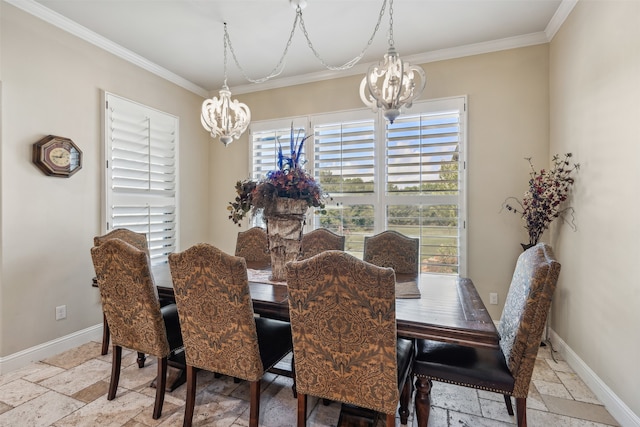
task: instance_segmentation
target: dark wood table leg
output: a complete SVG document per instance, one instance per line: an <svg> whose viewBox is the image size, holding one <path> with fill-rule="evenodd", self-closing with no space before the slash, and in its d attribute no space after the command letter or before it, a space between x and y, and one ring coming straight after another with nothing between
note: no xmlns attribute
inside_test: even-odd
<svg viewBox="0 0 640 427"><path fill-rule="evenodd" d="M432 385L431 380L423 377L417 377L416 382L416 391L415 404L418 427L427 427L430 410L430 396Z"/></svg>

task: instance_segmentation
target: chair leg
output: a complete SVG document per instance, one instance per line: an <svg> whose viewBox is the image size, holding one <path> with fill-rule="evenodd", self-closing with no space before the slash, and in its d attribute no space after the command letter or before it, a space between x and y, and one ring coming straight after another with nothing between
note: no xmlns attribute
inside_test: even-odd
<svg viewBox="0 0 640 427"><path fill-rule="evenodd" d="M197 371L195 367L188 365L186 367L187 383L186 398L185 409L185 413L183 423L183 427L191 427L194 413L195 402L196 388Z"/></svg>
<svg viewBox="0 0 640 427"><path fill-rule="evenodd" d="M395 415L393 414L386 414L386 427L395 427ZM402 424L406 424L406 421L405 423Z"/></svg>
<svg viewBox="0 0 640 427"><path fill-rule="evenodd" d="M410 374L406 379L400 396L400 403L399 414L402 425L406 425L408 421L410 400L413 393L413 389L412 378Z"/></svg>
<svg viewBox="0 0 640 427"><path fill-rule="evenodd" d="M297 403L298 403L297 408L297 427L306 427L307 405L307 395L302 393L298 392Z"/></svg>
<svg viewBox="0 0 640 427"><path fill-rule="evenodd" d="M110 333L109 328L106 317L103 312L103 335L102 342L101 355L106 355L108 352L109 345L110 339Z"/></svg>
<svg viewBox="0 0 640 427"><path fill-rule="evenodd" d="M504 394L504 398L507 409L509 415L512 416L514 415L513 408L510 395Z"/></svg>
<svg viewBox="0 0 640 427"><path fill-rule="evenodd" d="M110 383L107 399L112 401L115 397L119 381L121 362L122 346L113 345L112 363L112 367Z"/></svg>
<svg viewBox="0 0 640 427"><path fill-rule="evenodd" d="M258 427L259 422L260 400L260 387L261 381L257 380L250 383L250 414L249 427Z"/></svg>
<svg viewBox="0 0 640 427"><path fill-rule="evenodd" d="M153 415L153 419L158 419L161 415L164 399L165 390L166 386L167 362L167 356L162 358L158 358L158 367L156 383L156 394Z"/></svg>
<svg viewBox="0 0 640 427"><path fill-rule="evenodd" d="M139 368L143 368L146 360L146 356L145 353L141 352L137 352L138 356L137 359L137 363Z"/></svg>
<svg viewBox="0 0 640 427"><path fill-rule="evenodd" d="M295 398L297 398L296 380L295 369L295 356L292 352L291 369L291 370L293 381L292 390L294 399Z"/></svg>
<svg viewBox="0 0 640 427"><path fill-rule="evenodd" d="M517 426L520 427L527 427L526 408L526 398L516 398L516 410Z"/></svg>
<svg viewBox="0 0 640 427"><path fill-rule="evenodd" d="M416 383L416 389L415 404L418 427L427 427L430 410L430 396L432 385L431 379L417 376Z"/></svg>

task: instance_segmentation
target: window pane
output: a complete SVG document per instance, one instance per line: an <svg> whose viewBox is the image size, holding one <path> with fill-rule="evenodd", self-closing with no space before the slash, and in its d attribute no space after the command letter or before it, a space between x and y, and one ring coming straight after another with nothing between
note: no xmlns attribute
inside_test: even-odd
<svg viewBox="0 0 640 427"><path fill-rule="evenodd" d="M317 227L327 228L337 233L345 236L345 250L355 256L362 258L364 243L364 236L374 234L374 206L371 204L356 204L346 205L342 204L338 206L334 205L326 207L326 214L316 216L317 220Z"/></svg>
<svg viewBox="0 0 640 427"><path fill-rule="evenodd" d="M458 210L457 205L415 205L389 205L387 209L388 229L395 230L407 236L420 238L420 270L423 272L455 274L459 274L459 252L458 235L459 231Z"/></svg>

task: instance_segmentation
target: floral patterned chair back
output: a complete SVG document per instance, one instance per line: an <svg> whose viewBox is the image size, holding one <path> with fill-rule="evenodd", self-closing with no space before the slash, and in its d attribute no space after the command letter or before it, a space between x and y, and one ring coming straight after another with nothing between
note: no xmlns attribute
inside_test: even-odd
<svg viewBox="0 0 640 427"><path fill-rule="evenodd" d="M136 232L123 228L117 228L104 235L94 237L94 246L99 246L105 242L112 239L119 239L133 246L149 255L147 239L145 234ZM105 316L103 320L103 338L101 354L106 355L108 352L110 337L110 332L108 323ZM138 361L140 367L144 367L145 357L144 353L140 352L139 354ZM161 305L165 305L169 303L168 301L161 301Z"/></svg>
<svg viewBox="0 0 640 427"><path fill-rule="evenodd" d="M244 258L232 256L208 244L198 244L182 252L170 255L169 260L183 336L187 364L203 369L251 381L261 378L264 371L260 358L252 305L247 276L246 264Z"/></svg>
<svg viewBox="0 0 640 427"><path fill-rule="evenodd" d="M378 266L393 268L396 274L408 274L417 275L419 272L419 239L408 237L394 230L387 230L373 236L365 236L363 260Z"/></svg>
<svg viewBox="0 0 640 427"><path fill-rule="evenodd" d="M506 299L498 330L500 337L500 345L509 369L515 380L514 389L512 395L517 398L526 398L538 350L544 329L547 316L556 286L561 266L556 259L551 247L544 243L539 243L521 254L518 259Z"/></svg>
<svg viewBox="0 0 640 427"><path fill-rule="evenodd" d="M146 235L142 233L138 233L130 230L122 228L118 228L113 230L106 234L101 236L94 236L94 246L99 246L106 241L114 238L122 240L139 249L147 253L148 253L148 245Z"/></svg>
<svg viewBox="0 0 640 427"><path fill-rule="evenodd" d="M187 395L183 427L189 427L192 421L195 403L196 381L196 369L202 369L250 381L250 402L249 427L257 427L259 422L260 382L264 373L292 350L291 328L288 322L254 316L245 259L227 254L215 247L205 243L195 245L182 252L168 255L183 336L187 368Z"/></svg>
<svg viewBox="0 0 640 427"><path fill-rule="evenodd" d="M296 381L299 402L298 417L302 415L300 400L310 395L374 410L388 415L387 420L395 424L394 414L399 402L398 363L396 357L395 275L392 269L379 267L367 263L345 252L332 250L324 252L312 258L287 264L287 283L289 291L290 316L293 338Z"/></svg>
<svg viewBox="0 0 640 427"><path fill-rule="evenodd" d="M238 233L237 238L235 252L235 256L242 257L249 263L254 264L257 268L269 266L271 263L271 259L269 249L267 231L261 227L253 227L248 230Z"/></svg>
<svg viewBox="0 0 640 427"><path fill-rule="evenodd" d="M109 327L114 347L111 380L107 400L115 399L120 373L122 347L153 355L158 358L158 369L156 395L153 418L158 419L161 414L166 383L167 360L172 351L182 346L182 342L175 303L161 308L156 292L156 288L150 270L147 253L118 238L111 238L92 248L91 253L101 297L103 312Z"/></svg>
<svg viewBox="0 0 640 427"><path fill-rule="evenodd" d="M343 251L345 246L345 236L341 236L326 228L319 228L303 235L302 240L301 254L299 259L302 260L307 259L320 253L329 250L339 250Z"/></svg>

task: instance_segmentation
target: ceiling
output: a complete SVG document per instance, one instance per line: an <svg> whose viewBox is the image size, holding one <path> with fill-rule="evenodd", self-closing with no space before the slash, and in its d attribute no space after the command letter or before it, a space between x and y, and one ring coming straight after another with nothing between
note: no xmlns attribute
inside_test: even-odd
<svg viewBox="0 0 640 427"><path fill-rule="evenodd" d="M90 41L129 59L200 94L220 90L224 75L223 22L227 23L231 42L239 63L249 77L255 79L268 75L278 63L293 27L296 12L289 0L5 0ZM393 4L393 32L396 49L403 59L416 63L494 50L548 42L553 25L569 0L395 0ZM308 0L301 14L311 41L321 58L330 65L342 65L361 53L374 31L384 0ZM289 48L282 73L266 83L252 84L244 78L229 53L228 58L228 84L235 93L259 90L275 85L281 86L337 76L322 65L308 46L303 32L298 25ZM389 20L389 6L388 1L377 33L366 53L352 70L340 72L344 75L364 72L369 64L379 61L388 48Z"/></svg>

